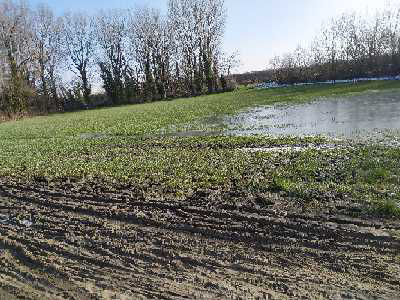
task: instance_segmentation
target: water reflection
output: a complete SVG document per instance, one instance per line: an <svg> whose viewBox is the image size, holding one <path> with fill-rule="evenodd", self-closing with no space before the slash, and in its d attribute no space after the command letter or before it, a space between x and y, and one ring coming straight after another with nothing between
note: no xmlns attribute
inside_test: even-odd
<svg viewBox="0 0 400 300"><path fill-rule="evenodd" d="M227 134L241 135L258 134L287 135L313 135L320 134L332 136L353 137L383 130L396 130L400 129L400 90L392 90L391 91L371 92L320 100L305 104L291 105L282 105L259 107L248 110L232 117L227 117L220 120L223 125L227 125Z"/></svg>

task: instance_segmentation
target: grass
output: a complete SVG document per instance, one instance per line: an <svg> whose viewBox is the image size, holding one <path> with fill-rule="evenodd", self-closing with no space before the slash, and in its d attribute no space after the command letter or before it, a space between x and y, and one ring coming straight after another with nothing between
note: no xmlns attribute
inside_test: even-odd
<svg viewBox="0 0 400 300"><path fill-rule="evenodd" d="M195 129L201 118L232 114L247 107L271 104L279 102L296 103L312 100L319 97L381 89L400 88L400 82L371 82L354 85L345 85L305 87L294 87L270 90L241 90L229 93L169 101L69 113L28 119L0 124L0 176L9 176L34 180L56 181L66 179L85 181L123 182L132 185L147 197L170 197L185 199L203 191L217 191L222 195L232 192L249 194L260 193L279 193L296 199L303 203L325 202L331 199L350 199L364 203L377 214L399 217L400 181L400 155L397 149L382 146L366 145L348 145L339 149L320 151L311 149L303 152L277 153L265 152L243 152L241 148L282 145L317 144L327 142L323 137L300 138L288 137L274 138L262 136L244 137L219 136L211 137L187 137L183 138L162 136L158 132L173 125L176 130L185 130L189 123ZM89 133L102 133L96 138L86 138L81 135Z"/></svg>
<svg viewBox="0 0 400 300"><path fill-rule="evenodd" d="M83 133L102 133L114 136L134 136L157 133L162 129L172 125L184 125L195 121L203 117L211 117L232 114L242 109L257 105L266 105L280 102L297 103L321 97L344 94L369 90L399 88L400 82L376 82L362 83L355 85L347 85L343 84L334 86L320 85L308 87L294 87L266 90L243 90L227 93L167 101L92 110L61 114L49 116L30 118L19 121L0 124L0 139L18 139L49 138L73 136Z"/></svg>

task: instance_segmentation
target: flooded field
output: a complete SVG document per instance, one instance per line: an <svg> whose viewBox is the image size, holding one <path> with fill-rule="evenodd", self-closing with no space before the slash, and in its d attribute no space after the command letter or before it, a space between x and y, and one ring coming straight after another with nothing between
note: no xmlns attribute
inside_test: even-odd
<svg viewBox="0 0 400 300"><path fill-rule="evenodd" d="M400 127L400 90L390 90L388 91L371 91L349 95L322 99L307 103L291 105L283 104L278 104L274 106L263 106L250 109L233 116L217 119L208 120L208 125L215 128L222 127L226 129L221 133L232 135L249 135L256 134L304 136L309 135L325 135L333 137L353 138L378 134L389 131L398 131Z"/></svg>

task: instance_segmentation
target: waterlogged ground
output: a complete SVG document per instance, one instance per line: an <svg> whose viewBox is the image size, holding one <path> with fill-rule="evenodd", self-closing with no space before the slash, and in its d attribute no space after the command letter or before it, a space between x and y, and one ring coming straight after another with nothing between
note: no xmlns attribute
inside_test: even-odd
<svg viewBox="0 0 400 300"><path fill-rule="evenodd" d="M286 104L278 103L274 105L263 106L247 109L233 116L209 118L204 121L205 127L214 128L214 131L192 131L180 133L180 135L224 134L235 135L250 135L257 134L277 136L282 135L292 135L297 136L320 135L338 138L364 139L372 136L381 137L392 132L400 132L400 89L383 91L375 90L332 97L326 97L305 103L295 104Z"/></svg>
<svg viewBox="0 0 400 300"><path fill-rule="evenodd" d="M345 103L348 93L399 88L398 82L304 88L289 88L270 91L243 90L219 95L51 116L0 124L0 299L318 299L398 299L400 294L400 155L399 144L358 139L334 140L320 137L258 136L185 136L185 128L199 129L205 117L218 119L228 114L232 116L250 107L290 102L297 107L321 97L340 96ZM181 130L181 136L160 134L167 127ZM391 131L390 140L395 141L398 135Z"/></svg>

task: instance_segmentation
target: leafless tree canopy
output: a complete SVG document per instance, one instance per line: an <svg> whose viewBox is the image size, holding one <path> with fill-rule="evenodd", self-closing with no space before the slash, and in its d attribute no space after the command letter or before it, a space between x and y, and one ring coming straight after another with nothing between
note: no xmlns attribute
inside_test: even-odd
<svg viewBox="0 0 400 300"><path fill-rule="evenodd" d="M100 11L93 16L80 12L70 12L57 17L48 6L42 5L32 8L24 0L0 0L0 110L11 115L27 111L43 112L75 108L83 105L110 104L131 103L185 96L191 96L228 90L226 77L237 62L236 55L227 56L221 51L225 25L226 14L224 0L169 0L167 14L163 15L158 10L147 7L140 7L133 9Z"/></svg>
<svg viewBox="0 0 400 300"><path fill-rule="evenodd" d="M386 8L371 15L362 15L357 13L345 14L333 19L321 29L320 34L316 36L311 46L306 48L298 47L295 51L273 58L270 62L270 66L273 72L273 80L284 83L305 82L310 81L348 79L359 77L386 76L400 74L400 5L388 4Z"/></svg>

